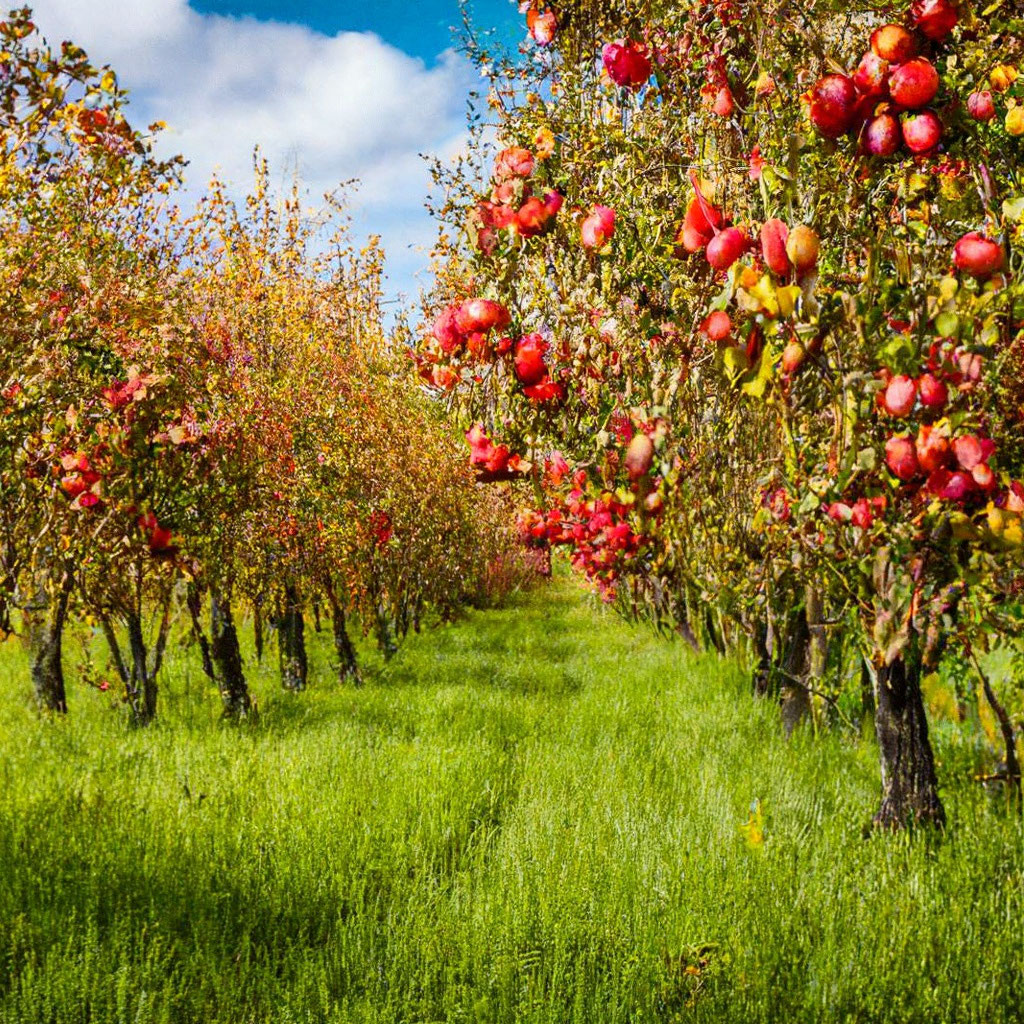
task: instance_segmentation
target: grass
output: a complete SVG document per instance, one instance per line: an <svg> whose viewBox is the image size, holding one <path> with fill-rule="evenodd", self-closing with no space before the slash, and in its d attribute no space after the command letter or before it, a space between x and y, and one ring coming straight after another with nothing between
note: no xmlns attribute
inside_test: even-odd
<svg viewBox="0 0 1024 1024"><path fill-rule="evenodd" d="M1024 829L977 786L942 773L951 826L947 837L860 838L878 795L873 743L848 734L783 738L774 708L751 699L737 668L696 657L592 606L566 583L551 589L413 639L360 690L339 688L327 674L327 634L315 638L314 660L325 670L306 694L280 693L270 667L252 671L262 714L255 725L226 726L192 655L174 650L163 682L161 722L147 730L131 730L110 695L76 684L68 721L39 720L28 704L24 657L11 645L0 651L0 1021L6 1022L506 1022L986 1022L1019 1021L1024 998ZM755 799L763 816L763 840L747 824Z"/></svg>

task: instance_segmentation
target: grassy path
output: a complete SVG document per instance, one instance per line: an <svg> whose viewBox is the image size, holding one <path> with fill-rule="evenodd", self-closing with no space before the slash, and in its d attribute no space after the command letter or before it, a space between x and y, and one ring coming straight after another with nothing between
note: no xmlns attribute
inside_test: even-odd
<svg viewBox="0 0 1024 1024"><path fill-rule="evenodd" d="M751 700L737 672L713 659L699 659L595 608L566 583L509 608L417 637L362 690L340 689L325 675L305 695L279 693L269 668L253 672L262 713L256 726L226 727L195 663L176 653L165 681L164 721L148 731L129 731L109 695L74 685L68 722L39 722L27 707L21 655L0 647L0 1022L456 1022L849 1021L996 1022L1020 1020L1024 1001L1024 831L972 790L946 790L952 833L943 842L859 838L877 795L873 746L847 736L781 738L773 708ZM764 810L764 839L758 844L741 828L755 799Z"/></svg>

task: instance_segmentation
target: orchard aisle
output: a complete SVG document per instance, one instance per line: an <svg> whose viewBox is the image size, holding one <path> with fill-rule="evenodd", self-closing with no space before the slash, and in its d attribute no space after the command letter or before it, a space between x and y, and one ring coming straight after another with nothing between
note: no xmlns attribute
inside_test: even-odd
<svg viewBox="0 0 1024 1024"><path fill-rule="evenodd" d="M595 605L562 579L503 611L483 612L411 640L388 666L372 666L365 689L340 689L327 674L329 636L312 634L323 673L304 694L281 693L271 668L251 672L262 715L256 725L226 726L191 654L175 653L167 673L165 716L149 730L129 730L107 694L75 685L68 721L39 721L26 703L22 656L10 645L0 649L0 955L0 1021L587 1021L1010 1021L1022 1002L1024 835L942 766L952 834L946 841L858 836L878 797L874 745L839 734L784 743L773 707L751 700L739 669L656 638Z"/></svg>

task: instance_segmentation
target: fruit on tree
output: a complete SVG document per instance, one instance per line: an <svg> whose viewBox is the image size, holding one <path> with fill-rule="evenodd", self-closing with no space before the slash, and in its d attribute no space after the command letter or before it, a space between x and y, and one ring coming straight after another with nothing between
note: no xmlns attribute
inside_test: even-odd
<svg viewBox="0 0 1024 1024"><path fill-rule="evenodd" d="M875 97L884 97L888 92L888 78L890 70L890 65L888 61L880 57L874 52L869 50L862 58L853 76L854 83L859 91L866 96Z"/></svg>
<svg viewBox="0 0 1024 1024"><path fill-rule="evenodd" d="M793 374L802 365L806 358L806 350L802 344L796 340L791 340L786 345L783 351L781 359L781 367L783 374L788 376Z"/></svg>
<svg viewBox="0 0 1024 1024"><path fill-rule="evenodd" d="M915 443L909 435L892 436L886 443L885 449L887 466L898 479L904 482L912 480L921 472L916 452Z"/></svg>
<svg viewBox="0 0 1024 1024"><path fill-rule="evenodd" d="M913 378L906 375L896 375L890 379L883 393L882 404L886 412L893 417L901 418L907 416L914 407L917 396L917 385Z"/></svg>
<svg viewBox="0 0 1024 1024"><path fill-rule="evenodd" d="M581 240L584 247L597 249L603 247L612 236L615 224L615 211L606 206L595 205L590 213L583 221L581 225Z"/></svg>
<svg viewBox="0 0 1024 1024"><path fill-rule="evenodd" d="M951 456L951 449L947 429L929 425L921 425L916 442L916 453L919 464L926 474L947 467Z"/></svg>
<svg viewBox="0 0 1024 1024"><path fill-rule="evenodd" d="M957 242L954 248L954 263L957 268L979 279L985 279L1003 267L1005 256L1002 247L999 243L976 232L971 232L962 236Z"/></svg>
<svg viewBox="0 0 1024 1024"><path fill-rule="evenodd" d="M895 116L889 113L883 113L872 119L865 128L864 135L864 143L866 151L874 156L889 157L895 154L901 145L903 138L900 123Z"/></svg>
<svg viewBox="0 0 1024 1024"><path fill-rule="evenodd" d="M927 59L917 58L901 65L892 72L889 79L889 93L894 102L908 109L918 109L927 105L935 98L939 87L939 77L935 68Z"/></svg>
<svg viewBox="0 0 1024 1024"><path fill-rule="evenodd" d="M722 230L706 245L706 258L711 266L720 271L728 270L745 251L749 245L749 240L746 235L740 228L730 227Z"/></svg>
<svg viewBox="0 0 1024 1024"><path fill-rule="evenodd" d="M982 90L970 94L967 101L967 109L970 116L977 121L986 122L995 117L996 111L991 90Z"/></svg>
<svg viewBox="0 0 1024 1024"><path fill-rule="evenodd" d="M651 439L646 433L639 432L632 437L624 458L624 465L631 480L636 480L648 473L652 464L654 453L654 445Z"/></svg>
<svg viewBox="0 0 1024 1024"><path fill-rule="evenodd" d="M931 40L940 41L950 33L959 21L955 5L949 0L915 0L910 9L910 18L915 27Z"/></svg>
<svg viewBox="0 0 1024 1024"><path fill-rule="evenodd" d="M701 330L711 341L720 342L729 338L732 328L732 322L728 314L722 311L713 311L704 320L701 325Z"/></svg>
<svg viewBox="0 0 1024 1024"><path fill-rule="evenodd" d="M644 48L640 43L632 40L621 40L604 45L602 56L604 66L613 83L625 88L636 89L643 85L651 76L651 64Z"/></svg>
<svg viewBox="0 0 1024 1024"><path fill-rule="evenodd" d="M941 410L946 404L948 400L948 389L946 384L931 373L924 373L918 379L918 390L922 406L936 410Z"/></svg>
<svg viewBox="0 0 1024 1024"><path fill-rule="evenodd" d="M509 311L500 303L486 298L475 298L464 301L455 315L455 324L462 333L467 334L474 332L487 332L493 329L501 330L509 325L510 321Z"/></svg>
<svg viewBox="0 0 1024 1024"><path fill-rule="evenodd" d="M533 386L538 384L547 376L547 369L544 359L544 355L547 349L547 344L539 333L523 336L517 344L514 359L514 366L516 375L520 383L525 386Z"/></svg>
<svg viewBox="0 0 1024 1024"><path fill-rule="evenodd" d="M902 132L904 143L913 154L923 154L935 148L942 139L942 126L937 116L930 109L906 117L902 123Z"/></svg>
<svg viewBox="0 0 1024 1024"><path fill-rule="evenodd" d="M527 15L527 25L530 35L539 46L548 46L553 40L557 30L557 18L554 12L550 10L541 13L535 8L531 8Z"/></svg>
<svg viewBox="0 0 1024 1024"><path fill-rule="evenodd" d="M810 100L810 118L812 123L819 132L829 138L837 138L848 132L853 126L856 120L859 95L852 79L845 75L831 74L819 79L812 88Z"/></svg>
<svg viewBox="0 0 1024 1024"><path fill-rule="evenodd" d="M871 49L876 55L893 64L901 64L915 57L918 51L917 42L912 34L902 26L890 23L880 27L872 33L870 41Z"/></svg>
<svg viewBox="0 0 1024 1024"><path fill-rule="evenodd" d="M789 234L788 226L782 221L776 218L772 218L764 222L761 231L762 254L765 264L772 272L781 277L788 275L791 269L791 263L786 251L786 244Z"/></svg>
<svg viewBox="0 0 1024 1024"><path fill-rule="evenodd" d="M786 244L786 254L798 274L804 274L816 266L820 249L820 243L817 233L807 225L799 225L790 230Z"/></svg>

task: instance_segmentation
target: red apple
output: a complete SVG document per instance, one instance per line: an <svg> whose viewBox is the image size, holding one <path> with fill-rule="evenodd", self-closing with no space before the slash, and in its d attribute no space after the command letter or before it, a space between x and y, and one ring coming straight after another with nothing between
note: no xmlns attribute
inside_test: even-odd
<svg viewBox="0 0 1024 1024"><path fill-rule="evenodd" d="M765 264L772 272L781 277L787 276L791 269L791 264L786 251L786 244L789 234L789 229L784 222L776 218L772 218L764 222L761 231L762 254Z"/></svg>
<svg viewBox="0 0 1024 1024"><path fill-rule="evenodd" d="M602 248L613 234L615 223L615 211L606 206L595 205L590 213L583 221L581 227L581 240L584 247L589 248Z"/></svg>
<svg viewBox="0 0 1024 1024"><path fill-rule="evenodd" d="M917 385L913 379L905 375L897 375L890 379L883 394L882 405L890 415L899 418L907 416L913 408L917 397Z"/></svg>
<svg viewBox="0 0 1024 1024"><path fill-rule="evenodd" d="M952 450L960 467L969 472L985 460L985 452L981 442L975 435L967 434L955 438L952 442Z"/></svg>
<svg viewBox="0 0 1024 1024"><path fill-rule="evenodd" d="M514 366L517 378L525 386L533 386L539 383L547 374L547 368L544 361L544 354L547 349L547 344L539 334L532 334L524 337L518 342L514 359Z"/></svg>
<svg viewBox="0 0 1024 1024"><path fill-rule="evenodd" d="M937 94L939 86L939 76L933 65L925 58L917 58L901 65L891 73L889 81L889 91L894 102L908 109L918 109L930 103Z"/></svg>
<svg viewBox="0 0 1024 1024"><path fill-rule="evenodd" d="M870 42L871 48L877 56L893 64L901 64L916 56L918 48L917 43L912 34L900 25L888 24L877 29L872 33Z"/></svg>
<svg viewBox="0 0 1024 1024"><path fill-rule="evenodd" d="M721 231L707 244L706 255L709 264L717 270L722 271L728 270L745 251L749 245L749 240L743 231L738 228L730 227Z"/></svg>
<svg viewBox="0 0 1024 1024"><path fill-rule="evenodd" d="M884 113L870 120L865 129L864 136L864 143L866 151L874 156L889 157L897 152L902 142L902 135L900 123L894 115L888 113Z"/></svg>
<svg viewBox="0 0 1024 1024"><path fill-rule="evenodd" d="M954 248L954 263L957 268L979 279L987 278L1003 267L1005 255L1000 244L975 232L970 232L960 238Z"/></svg>
<svg viewBox="0 0 1024 1024"><path fill-rule="evenodd" d="M496 301L480 298L465 300L459 308L455 316L455 324L462 333L467 334L474 332L486 332L492 329L502 329L510 324L510 317L507 309Z"/></svg>
<svg viewBox="0 0 1024 1024"><path fill-rule="evenodd" d="M970 94L967 101L967 109L970 116L977 121L986 122L990 120L995 116L996 112L992 94L988 89Z"/></svg>
<svg viewBox="0 0 1024 1024"><path fill-rule="evenodd" d="M869 50L862 58L853 76L854 84L864 95L874 97L884 97L888 91L887 83L890 67L889 62Z"/></svg>
<svg viewBox="0 0 1024 1024"><path fill-rule="evenodd" d="M923 406L934 409L940 409L944 407L948 399L948 389L946 384L930 373L925 373L918 378L918 386L921 402Z"/></svg>
<svg viewBox="0 0 1024 1024"><path fill-rule="evenodd" d="M781 359L781 368L784 375L790 376L802 365L806 358L806 351L803 345L799 342L795 340L791 340L786 345L783 351Z"/></svg>
<svg viewBox="0 0 1024 1024"><path fill-rule="evenodd" d="M904 119L902 126L903 141L909 150L915 154L925 153L936 147L942 138L942 126L937 116L931 110L925 110L917 114L911 115Z"/></svg>
<svg viewBox="0 0 1024 1024"><path fill-rule="evenodd" d="M907 482L911 480L921 472L917 457L914 442L909 435L891 437L886 443L886 463L893 474L902 481Z"/></svg>
<svg viewBox="0 0 1024 1024"><path fill-rule="evenodd" d="M829 138L839 138L853 127L857 112L858 94L854 81L845 75L833 74L822 77L811 89L810 116L812 123L819 132Z"/></svg>
<svg viewBox="0 0 1024 1024"><path fill-rule="evenodd" d="M919 464L926 473L931 473L936 470L946 468L950 460L951 450L947 430L927 425L921 425L916 443L916 452Z"/></svg>
<svg viewBox="0 0 1024 1024"><path fill-rule="evenodd" d="M728 314L722 311L713 311L704 320L701 325L701 331L712 341L719 342L726 339L731 335L732 323Z"/></svg>
<svg viewBox="0 0 1024 1024"><path fill-rule="evenodd" d="M946 37L958 23L957 8L948 0L915 0L910 9L910 17L915 27L931 40L939 41Z"/></svg>
<svg viewBox="0 0 1024 1024"><path fill-rule="evenodd" d="M605 45L602 55L604 66L613 82L622 87L637 89L649 79L651 74L651 63L642 45L632 40L623 40Z"/></svg>

